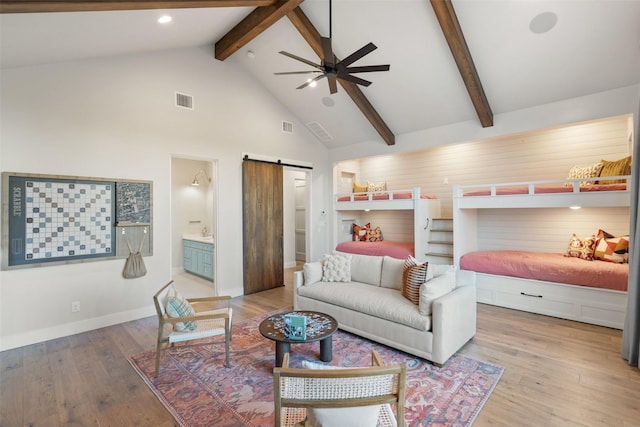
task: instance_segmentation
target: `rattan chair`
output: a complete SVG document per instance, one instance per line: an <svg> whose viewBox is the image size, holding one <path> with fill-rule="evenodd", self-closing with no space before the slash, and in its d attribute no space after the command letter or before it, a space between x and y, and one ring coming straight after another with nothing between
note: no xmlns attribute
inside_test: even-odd
<svg viewBox="0 0 640 427"><path fill-rule="evenodd" d="M355 407L381 405L378 415L378 426L404 426L404 394L406 378L406 365L384 366L377 352L372 351L372 367L337 369L322 369L288 368L289 353L285 353L282 367L273 370L274 382L275 426L293 426L306 418L308 408L347 408L351 410ZM393 410L394 405L396 414Z"/></svg>
<svg viewBox="0 0 640 427"><path fill-rule="evenodd" d="M155 377L159 376L160 362L162 351L169 349L176 343L183 343L181 347L208 345L221 343L221 340L203 340L205 339L225 335L225 366L229 368L229 346L231 338L232 309L230 296L221 296L194 298L185 299L193 305L196 312L195 316L183 317L170 317L166 311L166 302L174 284L172 280L157 292L153 298L159 321L156 355ZM198 323L194 331L177 331L174 325L194 320ZM223 304L225 308L210 309L212 304ZM165 335L165 328L167 324L171 326L168 335ZM196 309L203 306L207 307L208 311L200 311ZM196 341L189 345L188 341Z"/></svg>

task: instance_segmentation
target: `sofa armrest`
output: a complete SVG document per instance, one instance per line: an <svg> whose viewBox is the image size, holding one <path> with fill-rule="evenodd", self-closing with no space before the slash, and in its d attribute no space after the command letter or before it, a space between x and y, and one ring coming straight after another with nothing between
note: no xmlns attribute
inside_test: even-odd
<svg viewBox="0 0 640 427"><path fill-rule="evenodd" d="M456 288L451 292L433 301L432 321L433 343L433 362L443 364L469 340L476 334L476 327L477 308L476 299L476 290L474 285L464 285Z"/></svg>
<svg viewBox="0 0 640 427"><path fill-rule="evenodd" d="M303 271L299 270L300 271L294 271L293 276L293 284L294 288L297 288L304 285L304 276Z"/></svg>

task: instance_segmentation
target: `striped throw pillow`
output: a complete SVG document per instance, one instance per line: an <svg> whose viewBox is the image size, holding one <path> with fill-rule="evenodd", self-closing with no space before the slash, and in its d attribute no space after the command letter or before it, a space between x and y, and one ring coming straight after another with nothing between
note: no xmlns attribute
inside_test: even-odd
<svg viewBox="0 0 640 427"><path fill-rule="evenodd" d="M402 295L416 305L419 305L420 293L420 286L427 281L428 262L421 263L411 256L410 256L405 260L403 267L402 289L401 291Z"/></svg>
<svg viewBox="0 0 640 427"><path fill-rule="evenodd" d="M196 314L192 306L181 295L176 292L176 295L168 297L166 304L166 311L169 317L183 317L192 316ZM180 332L187 331L192 331L196 329L197 325L197 321L189 321L185 322L179 322L174 324L175 330Z"/></svg>

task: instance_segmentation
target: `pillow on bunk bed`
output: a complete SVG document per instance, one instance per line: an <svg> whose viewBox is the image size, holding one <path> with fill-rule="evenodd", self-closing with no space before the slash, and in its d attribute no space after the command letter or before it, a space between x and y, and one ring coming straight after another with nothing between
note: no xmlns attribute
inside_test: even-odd
<svg viewBox="0 0 640 427"><path fill-rule="evenodd" d="M628 262L628 257L629 235L617 237L601 229L598 231L594 259L616 263L624 263Z"/></svg>
<svg viewBox="0 0 640 427"><path fill-rule="evenodd" d="M596 239L595 235L582 239L574 233L571 238L566 252L563 256L570 257L574 257L590 261L594 260L594 255L596 247Z"/></svg>
<svg viewBox="0 0 640 427"><path fill-rule="evenodd" d="M382 241L383 239L382 233L380 228L379 226L374 229L369 228L367 231L367 241L372 242Z"/></svg>
<svg viewBox="0 0 640 427"><path fill-rule="evenodd" d="M600 160L603 166L598 176L602 177L615 176L623 176L631 174L631 156L615 161ZM601 184L606 184L625 183L625 180L599 180L598 183Z"/></svg>
<svg viewBox="0 0 640 427"><path fill-rule="evenodd" d="M368 190L368 184L360 184L356 182L353 182L353 193L366 193Z"/></svg>
<svg viewBox="0 0 640 427"><path fill-rule="evenodd" d="M386 181L384 181L377 183L373 183L368 181L367 184L368 192L375 192L386 191L387 189L387 185Z"/></svg>
<svg viewBox="0 0 640 427"><path fill-rule="evenodd" d="M327 282L347 282L351 281L351 255L343 253L334 253L325 257L323 265L323 270L322 281Z"/></svg>
<svg viewBox="0 0 640 427"><path fill-rule="evenodd" d="M353 235L352 238L353 241L367 241L367 237L368 231L370 228L370 223L368 223L362 226L353 223L352 226Z"/></svg>
<svg viewBox="0 0 640 427"><path fill-rule="evenodd" d="M603 166L602 161L592 165L586 166L573 166L570 170L568 174L567 179L594 178L599 176ZM581 181L579 186L584 186L593 185L596 181ZM566 187L572 187L574 183L568 182L563 185Z"/></svg>

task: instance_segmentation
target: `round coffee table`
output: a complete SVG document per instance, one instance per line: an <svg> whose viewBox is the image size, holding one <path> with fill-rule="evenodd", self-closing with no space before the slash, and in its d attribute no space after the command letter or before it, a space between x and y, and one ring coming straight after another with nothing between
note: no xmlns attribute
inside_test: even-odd
<svg viewBox="0 0 640 427"><path fill-rule="evenodd" d="M284 354L291 351L291 344L304 343L316 341L320 341L320 360L327 362L332 361L332 336L338 327L338 323L331 315L313 311L294 311L290 312L282 313L268 317L261 322L259 326L259 331L264 337L274 341L276 349L276 357L275 366L281 368ZM288 314L302 315L307 316L306 339L302 340L298 339L289 339L284 336L284 316Z"/></svg>

